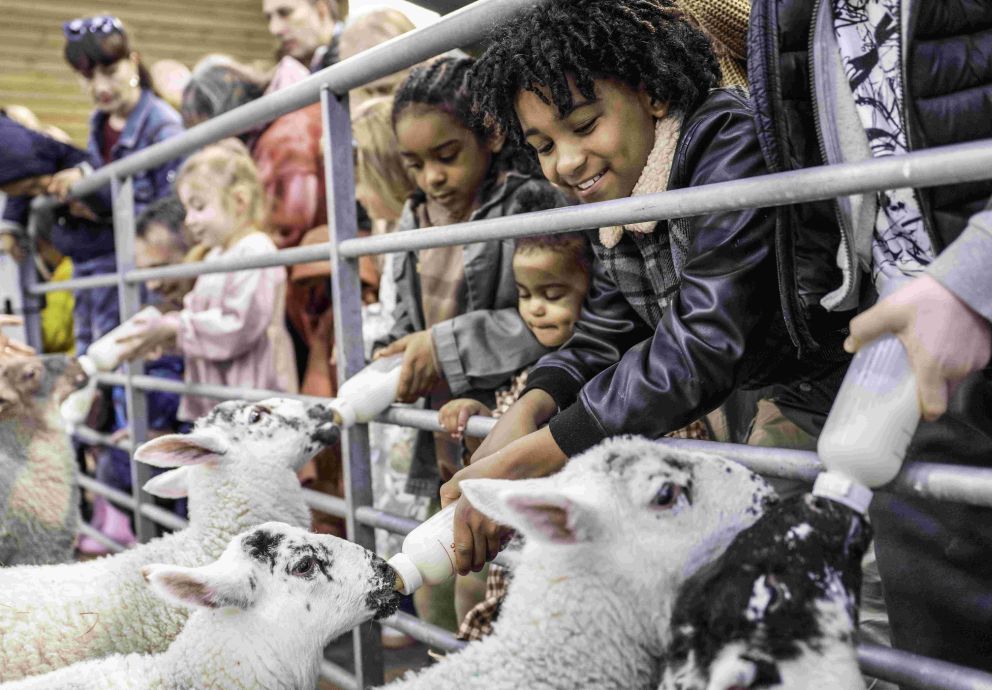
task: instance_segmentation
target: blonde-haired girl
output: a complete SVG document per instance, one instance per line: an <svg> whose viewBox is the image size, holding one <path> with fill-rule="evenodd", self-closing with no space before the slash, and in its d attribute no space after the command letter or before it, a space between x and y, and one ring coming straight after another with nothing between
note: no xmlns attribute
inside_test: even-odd
<svg viewBox="0 0 992 690"><path fill-rule="evenodd" d="M393 225L398 221L404 205L415 188L400 158L391 119L393 97L378 97L366 101L357 109L352 117L352 131L355 144L356 170L356 196L373 220Z"/></svg>
<svg viewBox="0 0 992 690"><path fill-rule="evenodd" d="M282 266L233 272L201 275L184 299L182 310L164 315L128 339L132 356L174 343L186 358L185 379L188 383L203 383L297 392L294 354L285 324L286 270ZM186 213L185 225L196 242L209 248L203 261L233 260L271 253L277 248L264 231L264 199L254 164L245 146L237 139L227 139L205 148L188 159L180 170L175 186ZM178 417L189 422L209 412L216 401L186 394L181 402Z"/></svg>

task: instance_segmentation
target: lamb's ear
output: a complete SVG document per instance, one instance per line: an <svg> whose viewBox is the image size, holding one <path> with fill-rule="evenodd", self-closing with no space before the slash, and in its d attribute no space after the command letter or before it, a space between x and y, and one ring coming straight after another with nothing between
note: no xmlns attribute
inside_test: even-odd
<svg viewBox="0 0 992 690"><path fill-rule="evenodd" d="M189 607L213 608L234 607L247 610L254 602L255 588L250 568L231 564L221 560L208 565L196 568L156 564L145 565L141 570L143 576L158 596L173 603Z"/></svg>
<svg viewBox="0 0 992 690"><path fill-rule="evenodd" d="M209 462L227 453L229 449L227 442L214 435L195 431L188 434L170 434L153 439L140 446L134 453L135 459L146 464L161 467L178 467Z"/></svg>
<svg viewBox="0 0 992 690"><path fill-rule="evenodd" d="M188 476L189 468L185 467L170 470L151 478L143 486L144 491L155 496L171 499L183 498L188 496Z"/></svg>
<svg viewBox="0 0 992 690"><path fill-rule="evenodd" d="M580 501L567 495L545 479L524 480L520 481L485 479L463 481L460 486L474 507L499 523L512 527L529 538L549 542L566 544L589 540L597 524L595 511Z"/></svg>

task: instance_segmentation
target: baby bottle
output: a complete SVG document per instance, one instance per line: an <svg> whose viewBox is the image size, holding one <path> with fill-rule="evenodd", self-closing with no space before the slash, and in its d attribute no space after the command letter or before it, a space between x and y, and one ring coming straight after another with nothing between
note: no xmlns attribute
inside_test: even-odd
<svg viewBox="0 0 992 690"><path fill-rule="evenodd" d="M79 357L78 361L88 378L86 384L81 388L70 393L60 405L60 414L65 424L71 428L84 422L88 415L97 392L96 376L98 369L90 357L84 355Z"/></svg>
<svg viewBox="0 0 992 690"><path fill-rule="evenodd" d="M455 574L455 558L453 546L453 517L457 502L453 502L445 508L428 519L407 535L403 542L401 551L387 561L398 575L396 589L403 594L410 594L425 584L434 585L442 583Z"/></svg>
<svg viewBox="0 0 992 690"><path fill-rule="evenodd" d="M68 395L59 408L63 420L70 428L83 422L87 417L97 392L96 373L113 371L120 365L124 351L129 346L117 342L118 339L134 333L141 327L135 322L142 321L147 322L154 321L161 317L159 310L152 306L147 306L130 319L110 331L89 346L85 354L77 358L88 378L86 386Z"/></svg>
<svg viewBox="0 0 992 690"><path fill-rule="evenodd" d="M147 323L156 321L162 317L161 312L153 306L147 306L129 319L104 335L89 346L84 357L90 358L98 370L105 372L113 371L121 364L124 351L130 346L117 342L119 339L133 334L143 327L139 322Z"/></svg>
<svg viewBox="0 0 992 690"><path fill-rule="evenodd" d="M867 509L872 493L867 489L883 486L892 480L900 470L909 444L917 428L921 414L915 380L905 348L896 336L887 334L862 347L855 355L843 381L818 441L818 454L827 471L819 476L814 487L814 493L838 500L861 512ZM892 292L891 287L882 293Z"/></svg>
<svg viewBox="0 0 992 690"><path fill-rule="evenodd" d="M357 423L367 423L389 407L396 399L403 353L377 359L346 381L339 390L337 397L329 404L335 415L335 422L344 427L349 427Z"/></svg>

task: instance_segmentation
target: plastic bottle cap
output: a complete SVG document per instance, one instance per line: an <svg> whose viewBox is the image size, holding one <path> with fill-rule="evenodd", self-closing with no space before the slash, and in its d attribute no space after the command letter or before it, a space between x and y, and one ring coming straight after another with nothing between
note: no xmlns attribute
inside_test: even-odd
<svg viewBox="0 0 992 690"><path fill-rule="evenodd" d="M411 559L405 554L401 552L396 554L387 561L388 565L394 569L402 580L403 587L400 591L405 595L411 594L423 585L423 579L419 570Z"/></svg>
<svg viewBox="0 0 992 690"><path fill-rule="evenodd" d="M837 473L827 471L819 474L813 484L812 495L823 497L845 505L862 515L866 514L874 493L867 487Z"/></svg>
<svg viewBox="0 0 992 690"><path fill-rule="evenodd" d="M351 403L344 399L340 398L336 398L330 403L330 407L333 411L337 412L341 419L342 425L347 428L353 426L357 420L357 415Z"/></svg>

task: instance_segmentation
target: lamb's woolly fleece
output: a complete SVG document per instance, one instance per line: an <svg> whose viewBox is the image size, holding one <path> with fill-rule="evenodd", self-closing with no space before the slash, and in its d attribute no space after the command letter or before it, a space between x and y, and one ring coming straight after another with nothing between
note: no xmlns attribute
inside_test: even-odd
<svg viewBox="0 0 992 690"><path fill-rule="evenodd" d="M1 686L5 690L107 690L116 688L226 690L230 688L267 690L274 689L310 690L315 687L323 648L334 637L364 622L393 613L400 600L393 588L395 575L384 561L362 547L329 535L318 535L281 523L266 523L235 537L217 562L196 569L150 564L143 571L154 593L166 600L195 609L180 634L162 654L113 655Z"/></svg>
<svg viewBox="0 0 992 690"><path fill-rule="evenodd" d="M329 410L321 405L307 405L295 400L272 399L255 404L238 401L225 402L199 421L192 434L160 437L139 448L136 458L147 463L180 467L151 479L145 486L148 491L167 497L189 495L190 521L188 528L116 555L83 563L52 566L27 566L0 570L0 668L6 681L53 670L84 659L118 653L163 651L180 631L189 611L169 606L151 594L141 578L140 567L150 563L170 563L185 566L200 566L217 558L234 535L262 522L273 520L309 527L310 516L295 472L322 446L333 439L327 437Z"/></svg>
<svg viewBox="0 0 992 690"><path fill-rule="evenodd" d="M86 378L76 360L63 355L10 359L0 362L0 397L9 402L0 412L0 566L55 564L71 561L79 523L79 490L74 478L77 469L74 449L62 426L58 408L67 394Z"/></svg>
<svg viewBox="0 0 992 690"><path fill-rule="evenodd" d="M680 582L717 556L739 531L757 520L774 493L761 478L736 464L716 457L669 448L640 438L611 439L576 458L554 477L521 481L467 480L462 484L466 497L482 512L522 533L527 541L492 635L446 657L429 669L387 686L391 690L491 690L596 688L600 690L656 689L660 657L668 641L671 608Z"/></svg>
<svg viewBox="0 0 992 690"><path fill-rule="evenodd" d="M733 541L722 557L693 577L679 594L672 620L673 640L668 653L661 690L706 690L710 688L755 687L788 690L864 690L865 684L859 671L854 640L857 595L861 584L861 561L872 535L865 517L838 503L807 494L792 497L769 509L765 515Z"/></svg>

